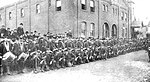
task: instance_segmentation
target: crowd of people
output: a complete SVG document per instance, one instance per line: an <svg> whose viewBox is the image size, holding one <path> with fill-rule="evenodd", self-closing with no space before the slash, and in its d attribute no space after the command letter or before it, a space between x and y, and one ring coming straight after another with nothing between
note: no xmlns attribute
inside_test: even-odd
<svg viewBox="0 0 150 82"><path fill-rule="evenodd" d="M19 73L23 73L24 71L23 70L24 68L31 69L36 73L40 71L42 72L46 71L51 70L74 66L91 62L101 60L106 60L110 58L125 54L131 52L146 49L148 45L148 39L96 39L91 37L86 39L84 38L74 38L73 39L72 34L68 33L66 37L62 36L53 35L52 33L48 33L41 36L39 32L38 34L36 31L30 33L28 32L24 32L22 27L22 23L21 26L16 29L13 31L9 31L10 29L1 28L0 31L0 61L1 75L5 73L7 74L11 74L11 72L16 71ZM6 70L3 69L6 68Z"/></svg>

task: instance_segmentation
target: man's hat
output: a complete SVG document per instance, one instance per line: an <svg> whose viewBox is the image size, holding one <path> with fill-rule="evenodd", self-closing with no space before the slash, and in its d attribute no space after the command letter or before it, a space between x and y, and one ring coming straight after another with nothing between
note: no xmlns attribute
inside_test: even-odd
<svg viewBox="0 0 150 82"><path fill-rule="evenodd" d="M20 25L23 25L23 23L20 23Z"/></svg>

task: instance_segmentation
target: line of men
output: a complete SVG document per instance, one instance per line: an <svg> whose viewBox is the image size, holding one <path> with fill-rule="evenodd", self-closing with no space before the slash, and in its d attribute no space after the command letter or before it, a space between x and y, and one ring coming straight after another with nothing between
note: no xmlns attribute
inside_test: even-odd
<svg viewBox="0 0 150 82"><path fill-rule="evenodd" d="M122 39L117 39L103 40L91 38L86 39L80 38L69 38L58 36L53 36L49 34L43 36L31 34L29 36L28 33L25 33L17 32L21 34L16 34L20 37L10 38L9 39L8 35L2 34L0 41L0 60L1 74L5 73L3 69L5 65L7 74L11 74L10 70L12 70L14 66L15 67L14 71L15 70L19 73L23 73L23 70L25 67L32 68L36 74L38 70L45 71L62 68L68 67L72 67L73 66L87 63L103 59L107 60L107 58L115 57L123 54L139 50L145 49L148 45L148 40L146 39L126 39L128 40Z"/></svg>

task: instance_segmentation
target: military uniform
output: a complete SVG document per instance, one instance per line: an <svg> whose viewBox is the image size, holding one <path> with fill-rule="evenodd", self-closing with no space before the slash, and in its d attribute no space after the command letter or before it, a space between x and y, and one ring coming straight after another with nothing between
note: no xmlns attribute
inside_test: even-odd
<svg viewBox="0 0 150 82"><path fill-rule="evenodd" d="M5 52L6 54L6 51L2 42L0 42L0 74L3 75L3 70L2 63L2 59Z"/></svg>

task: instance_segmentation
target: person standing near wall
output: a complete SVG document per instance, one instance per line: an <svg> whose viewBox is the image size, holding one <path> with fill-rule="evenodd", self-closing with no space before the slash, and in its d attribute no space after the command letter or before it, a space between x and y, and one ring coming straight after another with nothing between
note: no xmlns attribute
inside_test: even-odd
<svg viewBox="0 0 150 82"><path fill-rule="evenodd" d="M24 34L23 23L20 23L20 25L17 29L17 34L20 36Z"/></svg>

